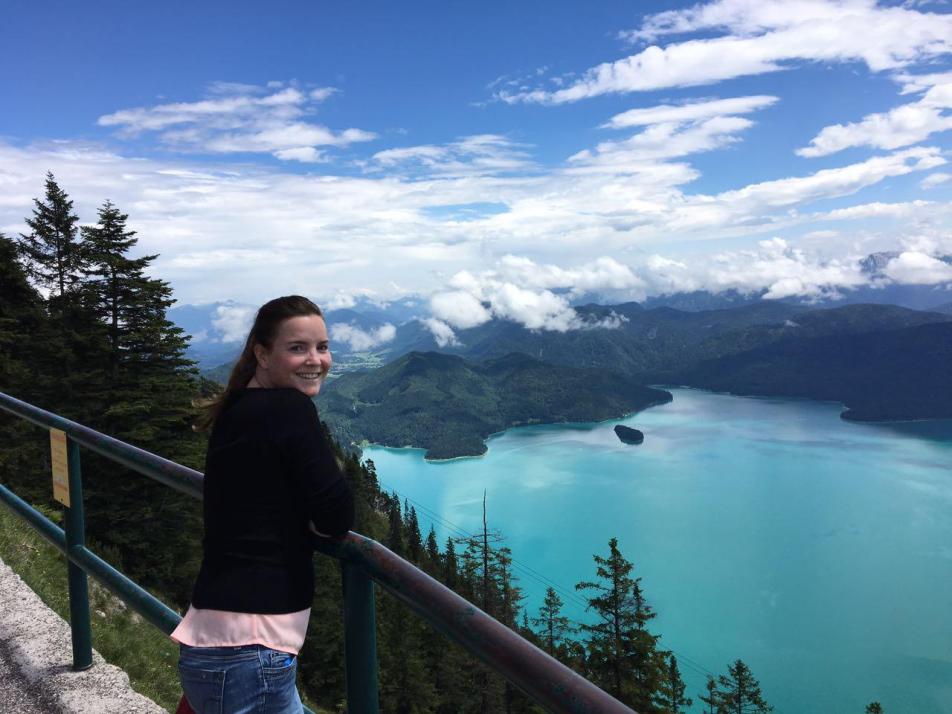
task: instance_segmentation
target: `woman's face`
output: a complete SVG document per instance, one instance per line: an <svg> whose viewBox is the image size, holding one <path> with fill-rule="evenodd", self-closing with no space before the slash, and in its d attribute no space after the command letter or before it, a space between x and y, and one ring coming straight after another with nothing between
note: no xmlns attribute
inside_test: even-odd
<svg viewBox="0 0 952 714"><path fill-rule="evenodd" d="M316 396L332 363L326 326L322 316L309 315L290 318L282 322L270 350L258 345L254 347L258 365L255 377L261 387L270 388L284 387L297 389L310 397Z"/></svg>

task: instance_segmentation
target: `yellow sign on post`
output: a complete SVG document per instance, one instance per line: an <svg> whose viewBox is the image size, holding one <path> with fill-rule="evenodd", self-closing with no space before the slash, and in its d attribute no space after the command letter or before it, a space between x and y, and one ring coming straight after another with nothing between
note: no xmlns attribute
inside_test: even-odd
<svg viewBox="0 0 952 714"><path fill-rule="evenodd" d="M65 432L55 429L50 429L51 458L53 482L53 498L67 507L70 507L67 439Z"/></svg>

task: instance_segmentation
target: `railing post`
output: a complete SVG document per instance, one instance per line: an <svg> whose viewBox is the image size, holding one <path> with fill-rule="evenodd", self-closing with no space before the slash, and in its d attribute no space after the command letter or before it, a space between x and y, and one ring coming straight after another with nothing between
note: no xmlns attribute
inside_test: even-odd
<svg viewBox="0 0 952 714"><path fill-rule="evenodd" d="M345 670L347 701L347 709L350 714L377 714L379 710L374 588L373 581L360 567L342 561L342 568L344 633L345 637Z"/></svg>
<svg viewBox="0 0 952 714"><path fill-rule="evenodd" d="M89 607L87 575L79 566L67 558L70 614L74 671L86 670L92 666L91 629ZM85 533L82 484L79 445L69 436L67 440L68 458L69 492L70 507L66 508L65 519L65 535L67 550L71 552L78 548L82 549L85 545Z"/></svg>

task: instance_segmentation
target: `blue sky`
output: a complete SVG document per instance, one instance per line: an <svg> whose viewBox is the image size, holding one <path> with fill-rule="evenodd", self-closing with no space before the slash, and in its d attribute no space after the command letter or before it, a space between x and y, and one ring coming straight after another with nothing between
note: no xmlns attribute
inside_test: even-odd
<svg viewBox="0 0 952 714"><path fill-rule="evenodd" d="M418 293L431 301L434 331L461 328L498 316L547 330L579 327L568 302L582 292L618 302L676 290L767 289L769 297L824 297L869 283L856 260L878 249L899 252L884 272L888 281L942 286L952 281L952 268L937 258L952 253L950 140L952 124L952 6L945 2L876 3L869 0L717 0L708 3L536 2L502 3L217 3L7 3L0 57L0 231L15 236L51 169L89 224L107 197L129 214L143 253L160 253L152 272L169 281L184 304L230 299L251 305L293 290L341 306L362 295L381 301Z"/></svg>

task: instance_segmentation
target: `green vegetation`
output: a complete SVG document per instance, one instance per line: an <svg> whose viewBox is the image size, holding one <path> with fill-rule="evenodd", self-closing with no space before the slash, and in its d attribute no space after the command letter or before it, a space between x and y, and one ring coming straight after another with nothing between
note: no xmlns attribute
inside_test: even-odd
<svg viewBox="0 0 952 714"><path fill-rule="evenodd" d="M173 712L181 695L177 666L178 646L162 633L141 618L90 578L89 583L92 635L95 648L109 662L123 669L129 675L132 688ZM0 508L0 556L48 606L68 623L69 616L66 558L53 546L40 537L30 526L6 508ZM41 508L46 516L55 521L61 520L61 512L51 508ZM93 543L88 543L92 550L105 556L105 550Z"/></svg>
<svg viewBox="0 0 952 714"><path fill-rule="evenodd" d="M554 366L519 353L475 364L459 357L430 352L409 354L374 372L344 375L327 384L318 398L322 415L338 438L346 442L368 441L395 447L410 445L427 449L426 458L435 459L480 455L486 451L485 438L509 427L527 424L593 421L617 418L672 399L670 393L642 386L635 380L602 370Z"/></svg>
<svg viewBox="0 0 952 714"><path fill-rule="evenodd" d="M709 711L718 714L769 714L773 709L763 698L759 684L745 663L739 659L728 667L728 676L720 675L715 682L714 677L708 680L706 694L699 697L700 701L708 705Z"/></svg>
<svg viewBox="0 0 952 714"><path fill-rule="evenodd" d="M952 418L952 322L937 322L904 328L855 334L837 334L801 339L789 338L727 358L707 360L673 377L678 383L735 394L802 397L843 402L848 408L843 418L867 421Z"/></svg>

